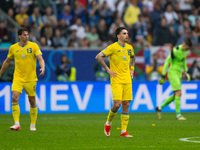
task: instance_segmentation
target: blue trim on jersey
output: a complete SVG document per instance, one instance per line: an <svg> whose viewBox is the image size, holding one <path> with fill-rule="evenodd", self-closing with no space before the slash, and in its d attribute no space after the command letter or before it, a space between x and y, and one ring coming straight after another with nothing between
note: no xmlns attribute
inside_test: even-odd
<svg viewBox="0 0 200 150"><path fill-rule="evenodd" d="M28 43L28 40L27 43L27 44L23 46L20 45L18 41L18 45L21 47L25 47Z"/></svg>
<svg viewBox="0 0 200 150"><path fill-rule="evenodd" d="M111 111L114 113L118 112L117 111L113 111L111 107Z"/></svg>
<svg viewBox="0 0 200 150"><path fill-rule="evenodd" d="M120 113L124 115L129 115L129 113L122 113L124 112Z"/></svg>
<svg viewBox="0 0 200 150"><path fill-rule="evenodd" d="M31 108L36 108L37 106L32 107L31 105Z"/></svg>
<svg viewBox="0 0 200 150"><path fill-rule="evenodd" d="M126 46L126 42L125 45L125 46L120 45L119 42L117 42L120 46L124 48Z"/></svg>
<svg viewBox="0 0 200 150"><path fill-rule="evenodd" d="M104 55L105 56L107 55L105 53L101 51Z"/></svg>
<svg viewBox="0 0 200 150"><path fill-rule="evenodd" d="M17 103L16 104L12 104L12 106L20 105Z"/></svg>

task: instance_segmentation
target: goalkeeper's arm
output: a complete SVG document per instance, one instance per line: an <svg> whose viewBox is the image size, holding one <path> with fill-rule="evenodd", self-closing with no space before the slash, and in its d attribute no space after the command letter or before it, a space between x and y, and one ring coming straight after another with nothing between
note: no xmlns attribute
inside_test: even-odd
<svg viewBox="0 0 200 150"><path fill-rule="evenodd" d="M189 82L191 79L190 75L189 75L187 66L186 59L184 60L184 64L183 68L185 72L185 74L187 78L187 82Z"/></svg>
<svg viewBox="0 0 200 150"><path fill-rule="evenodd" d="M171 56L169 55L166 60L163 67L161 78L159 81L160 85L161 84L165 83L165 77L167 70L168 67L172 60Z"/></svg>

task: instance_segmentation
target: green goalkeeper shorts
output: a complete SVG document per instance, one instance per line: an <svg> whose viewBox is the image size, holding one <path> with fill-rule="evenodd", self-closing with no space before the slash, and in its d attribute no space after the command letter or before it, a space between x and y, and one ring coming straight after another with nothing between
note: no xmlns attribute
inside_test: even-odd
<svg viewBox="0 0 200 150"><path fill-rule="evenodd" d="M171 86L174 92L175 91L181 90L181 76L175 73L169 72L168 74L168 78Z"/></svg>

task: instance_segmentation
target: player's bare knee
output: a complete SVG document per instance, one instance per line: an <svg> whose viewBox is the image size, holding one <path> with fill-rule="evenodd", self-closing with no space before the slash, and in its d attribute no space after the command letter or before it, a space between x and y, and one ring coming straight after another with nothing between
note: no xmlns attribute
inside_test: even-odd
<svg viewBox="0 0 200 150"><path fill-rule="evenodd" d="M19 97L15 95L12 95L12 102L14 103L18 103L19 99Z"/></svg>
<svg viewBox="0 0 200 150"><path fill-rule="evenodd" d="M31 107L35 107L36 106L36 102L35 97L29 97L29 102L31 106Z"/></svg>

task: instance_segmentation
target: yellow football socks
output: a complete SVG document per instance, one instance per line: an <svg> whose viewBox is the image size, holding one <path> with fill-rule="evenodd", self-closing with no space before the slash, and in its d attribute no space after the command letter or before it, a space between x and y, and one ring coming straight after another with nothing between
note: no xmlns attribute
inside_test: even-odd
<svg viewBox="0 0 200 150"><path fill-rule="evenodd" d="M31 107L30 110L31 124L36 124L37 116L37 107L35 106L36 107Z"/></svg>
<svg viewBox="0 0 200 150"><path fill-rule="evenodd" d="M12 103L12 112L13 118L16 124L16 121L18 125L19 124L19 120L20 112L19 104L17 103Z"/></svg>
<svg viewBox="0 0 200 150"><path fill-rule="evenodd" d="M129 120L129 113L122 113L121 116L121 130L126 131L127 131L127 128Z"/></svg>
<svg viewBox="0 0 200 150"><path fill-rule="evenodd" d="M112 122L112 121L117 113L118 112L115 112L111 109L110 109L107 119L108 122Z"/></svg>

